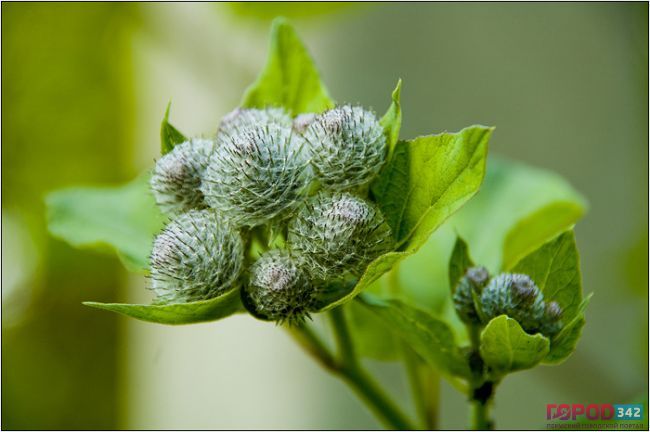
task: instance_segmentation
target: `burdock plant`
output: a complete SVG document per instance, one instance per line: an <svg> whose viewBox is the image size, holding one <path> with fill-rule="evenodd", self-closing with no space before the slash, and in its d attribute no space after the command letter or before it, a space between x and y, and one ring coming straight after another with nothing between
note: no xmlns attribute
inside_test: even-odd
<svg viewBox="0 0 650 432"><path fill-rule="evenodd" d="M169 106L161 124L162 154L152 169L126 186L110 189L74 189L57 192L48 197L50 232L77 246L109 245L130 269L143 271L155 297L151 305L89 303L85 304L158 324L185 324L217 320L242 312L286 329L308 353L352 388L388 429L436 428L439 377L444 377L466 395L472 407L472 427L494 427L490 412L497 386L508 374L540 364L560 364L575 348L585 322L578 254L572 228L584 211L583 201L568 185L550 174L493 159L486 177L488 143L494 128L476 125L457 131L400 140L401 113L399 80L386 113L378 117L369 107L334 102L322 83L310 56L289 24L279 19L273 24L271 50L264 70L245 93L240 105L216 123L217 129L206 134L209 138L188 138L169 122ZM364 367L364 357L402 362L410 378L418 420L411 419ZM328 316L336 347L335 353L312 322ZM475 248L480 266L470 258L468 244ZM485 179L486 186L469 205L459 211L478 191ZM557 196L543 189L551 181ZM454 231L467 239L453 243ZM448 281L434 275L448 273Z"/></svg>

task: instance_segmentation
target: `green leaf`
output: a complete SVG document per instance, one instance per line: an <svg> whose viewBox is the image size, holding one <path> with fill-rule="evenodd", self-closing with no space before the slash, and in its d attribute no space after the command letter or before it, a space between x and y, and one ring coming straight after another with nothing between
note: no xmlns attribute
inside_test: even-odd
<svg viewBox="0 0 650 432"><path fill-rule="evenodd" d="M379 257L369 264L362 276L354 286L335 300L329 299L329 303L325 304L317 311L323 312L345 303L353 298L380 278L384 274L391 270L391 268L404 258L413 252L390 252Z"/></svg>
<svg viewBox="0 0 650 432"><path fill-rule="evenodd" d="M407 344L428 363L439 370L443 374L447 376L454 376L469 378L471 374L467 360L455 342L453 333L445 322L435 318L426 312L412 307L398 300L383 300L366 293L358 297L362 304L375 314L381 318L390 330Z"/></svg>
<svg viewBox="0 0 650 432"><path fill-rule="evenodd" d="M543 363L550 364L557 364L561 363L569 357L575 350L583 328L586 322L585 318L584 311L593 293L591 293L582 301L577 314L570 322L563 327L559 334L554 337L551 342L551 347L550 351L543 361Z"/></svg>
<svg viewBox="0 0 650 432"><path fill-rule="evenodd" d="M400 359L402 354L398 338L390 331L390 329L381 318L359 302L350 302L346 305L348 313L349 322L355 343L355 348L357 355L385 361L394 361Z"/></svg>
<svg viewBox="0 0 650 432"><path fill-rule="evenodd" d="M374 197L392 229L396 240L408 249L417 249L428 239L429 235L476 193L484 177L488 144L493 128L481 126L473 126L464 129L457 133L449 133L420 137L410 141L398 141L392 158L372 187Z"/></svg>
<svg viewBox="0 0 650 432"><path fill-rule="evenodd" d="M521 237L521 241L530 238L534 240L530 245L518 247L517 250L534 250L540 246L539 238L529 231L536 228L548 234L558 229L562 232L572 227L586 210L585 200L569 183L555 173L491 156L488 162L488 169L485 180L479 193L450 220L450 224L467 242L471 249L474 261L485 266L492 272L498 272L502 267L502 255L506 240L511 230ZM574 213L574 220L563 220L564 226L560 227L559 220L532 217L546 207L560 202L572 203L581 209L580 214ZM529 218L538 221L539 225L535 226L520 222ZM545 239L550 241L553 235ZM546 229L545 224L551 225ZM510 256L517 255L509 252ZM519 225L518 229L512 228Z"/></svg>
<svg viewBox="0 0 650 432"><path fill-rule="evenodd" d="M167 106L163 120L161 124L161 154L165 154L172 150L175 145L185 142L188 139L172 125L168 122L171 104L171 100Z"/></svg>
<svg viewBox="0 0 650 432"><path fill-rule="evenodd" d="M465 241L461 237L457 237L449 262L449 282L452 294L454 292L459 280L461 279L469 267L475 266L469 255L468 247Z"/></svg>
<svg viewBox="0 0 650 432"><path fill-rule="evenodd" d="M154 235L162 228L165 219L158 209L149 191L148 175L141 175L133 181L122 186L105 188L88 188L78 187L60 190L49 194L46 199L48 228L51 234L77 247L107 249L115 251L130 271L142 271L148 268L148 260Z"/></svg>
<svg viewBox="0 0 650 432"><path fill-rule="evenodd" d="M570 227L585 214L585 209L583 205L575 202L567 201L557 201L544 206L528 216L520 220L507 234L504 243L502 265L504 269L509 269L525 256L549 240L555 237Z"/></svg>
<svg viewBox="0 0 650 432"><path fill-rule="evenodd" d="M573 231L567 231L525 257L514 267L513 272L526 274L530 276L544 294L545 301L557 301L563 310L563 319L570 320L575 317L582 300L582 286L578 252Z"/></svg>
<svg viewBox="0 0 650 432"><path fill-rule="evenodd" d="M528 274L543 292L546 301L557 301L563 309L562 319L564 326L560 333L552 339L550 353L544 362L556 364L565 360L573 351L581 334L581 330L585 323L584 314L589 298L582 300L582 287L579 257L572 229L563 233L522 259L514 268L513 272Z"/></svg>
<svg viewBox="0 0 650 432"><path fill-rule="evenodd" d="M402 117L400 99L402 80L399 79L395 89L392 94L392 102L384 116L381 118L380 123L384 130L384 134L386 135L388 150L387 160L391 160L394 149L398 141L401 127Z"/></svg>
<svg viewBox="0 0 650 432"><path fill-rule="evenodd" d="M229 316L235 313L243 311L241 304L239 288L212 299L181 304L155 305L86 302L83 304L91 307L115 312L144 321L156 323L173 325L194 323L218 320Z"/></svg>
<svg viewBox="0 0 650 432"><path fill-rule="evenodd" d="M531 368L539 364L549 351L549 339L540 334L530 335L524 331L516 320L510 318L505 315L501 315L490 321L480 335L480 354L486 365L490 367L493 373L498 377L511 372Z"/></svg>
<svg viewBox="0 0 650 432"><path fill-rule="evenodd" d="M282 106L293 115L311 112L321 112L335 106L321 80L318 72L311 57L291 25L284 18L279 18L274 21L272 26L270 46L266 64L256 81L246 90L241 105L247 108L264 108L268 106Z"/></svg>

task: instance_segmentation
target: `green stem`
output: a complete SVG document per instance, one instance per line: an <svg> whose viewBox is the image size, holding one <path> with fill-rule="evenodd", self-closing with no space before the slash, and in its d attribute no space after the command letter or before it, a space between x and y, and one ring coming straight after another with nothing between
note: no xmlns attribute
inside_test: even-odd
<svg viewBox="0 0 650 432"><path fill-rule="evenodd" d="M472 430L493 430L493 422L489 418L488 407L488 403L483 403L479 401L473 400L471 405L472 413Z"/></svg>
<svg viewBox="0 0 650 432"><path fill-rule="evenodd" d="M440 376L435 370L422 362L422 361L412 349L405 344L401 344L407 373L409 380L415 407L423 429L430 430L437 429L438 423L439 389L440 381Z"/></svg>
<svg viewBox="0 0 650 432"><path fill-rule="evenodd" d="M468 330L472 351L470 355L470 364L474 377L470 383L471 423L472 430L492 430L494 427L494 423L490 416L490 408L492 404L496 382L486 378L483 361L480 354L480 328L477 326L469 325Z"/></svg>
<svg viewBox="0 0 650 432"><path fill-rule="evenodd" d="M416 354L404 343L400 344L406 370L410 385L413 402L415 406L417 414L423 428L428 430L428 403L425 397L424 385L421 374L420 366L420 362Z"/></svg>
<svg viewBox="0 0 650 432"><path fill-rule="evenodd" d="M329 312L339 353L341 374L344 379L368 405L377 417L389 428L404 430L414 429L414 427L398 407L385 393L371 376L362 368L354 350L354 346L346 319L344 307L340 306Z"/></svg>
<svg viewBox="0 0 650 432"><path fill-rule="evenodd" d="M340 358L342 364L348 367L357 367L359 366L354 347L348 326L343 307L342 305L331 310L329 313L332 324Z"/></svg>
<svg viewBox="0 0 650 432"><path fill-rule="evenodd" d="M333 373L338 374L339 372L339 366L336 360L329 350L312 329L311 329L304 323L297 326L287 326L286 328L295 341L311 356L326 369Z"/></svg>
<svg viewBox="0 0 650 432"><path fill-rule="evenodd" d="M439 405L440 385L441 378L438 372L431 367L427 367L425 371L425 378L427 399L426 422L426 428L430 430L438 428L438 421L439 417L438 412Z"/></svg>
<svg viewBox="0 0 650 432"><path fill-rule="evenodd" d="M478 326L474 325L467 325L471 346L472 348L475 353L479 353L480 339L480 329Z"/></svg>
<svg viewBox="0 0 650 432"><path fill-rule="evenodd" d="M412 430L416 429L396 405L388 397L371 376L361 368L349 368L343 367L342 375L343 379L347 382L366 403L383 424L389 429L406 430Z"/></svg>
<svg viewBox="0 0 650 432"><path fill-rule="evenodd" d="M362 368L356 358L353 345L343 311L339 310L331 313L333 327L341 358L337 359L320 339L306 324L287 328L296 341L302 347L325 368L345 381L362 399L385 426L390 429L409 430L414 428L397 406L393 403L372 377Z"/></svg>

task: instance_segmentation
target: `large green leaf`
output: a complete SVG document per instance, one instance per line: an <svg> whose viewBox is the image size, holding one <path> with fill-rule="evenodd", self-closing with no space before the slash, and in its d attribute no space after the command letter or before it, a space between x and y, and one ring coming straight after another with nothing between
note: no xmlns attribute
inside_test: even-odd
<svg viewBox="0 0 650 432"><path fill-rule="evenodd" d="M549 339L540 334L530 335L524 331L516 320L510 318L505 315L501 315L490 321L480 335L480 355L493 374L497 377L516 371L534 367L542 361L549 351Z"/></svg>
<svg viewBox="0 0 650 432"><path fill-rule="evenodd" d="M278 18L273 22L269 52L266 64L255 82L246 90L241 105L248 108L263 108L269 106L283 106L293 115L310 112L321 112L334 106L333 102L321 80L318 72L310 55L293 28L284 18Z"/></svg>
<svg viewBox="0 0 650 432"><path fill-rule="evenodd" d="M156 323L174 325L196 323L221 319L243 310L240 299L239 288L218 297L208 300L180 304L154 305L84 302L87 306L119 313L131 317L144 321Z"/></svg>
<svg viewBox="0 0 650 432"><path fill-rule="evenodd" d="M425 311L412 307L398 300L383 300L368 293L359 296L361 303L383 320L387 328L407 344L427 362L446 376L455 376L465 378L470 378L471 374L467 360L455 342L453 333L445 322L437 319Z"/></svg>
<svg viewBox="0 0 650 432"><path fill-rule="evenodd" d="M477 192L485 174L486 159L488 144L493 128L481 126L473 126L464 129L457 133L448 133L419 137L413 140L398 142L392 157L386 168L372 186L373 195L392 229L395 237L399 243L417 249L427 240L430 234Z"/></svg>
<svg viewBox="0 0 650 432"><path fill-rule="evenodd" d="M171 104L171 100L167 106L163 120L161 124L161 154L165 154L172 150L174 146L183 142L187 141L187 138L179 131L175 127L169 123L169 116Z"/></svg>
<svg viewBox="0 0 650 432"><path fill-rule="evenodd" d="M145 271L148 267L148 260L154 235L162 228L165 219L158 209L149 191L148 175L142 175L131 182L119 187L93 188L76 187L50 193L46 198L48 229L53 235L66 241L75 247L86 248L113 249L122 260L127 268L133 271Z"/></svg>

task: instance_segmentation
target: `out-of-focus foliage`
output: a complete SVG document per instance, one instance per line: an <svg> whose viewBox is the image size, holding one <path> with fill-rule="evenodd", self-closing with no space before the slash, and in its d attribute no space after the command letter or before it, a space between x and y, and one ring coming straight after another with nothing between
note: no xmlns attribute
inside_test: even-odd
<svg viewBox="0 0 650 432"><path fill-rule="evenodd" d="M124 186L112 188L83 188L77 187L56 191L47 197L48 217L48 226L51 233L57 237L64 239L76 247L85 248L113 248L129 270L143 272L148 268L148 259L154 237L162 227L165 218L159 211L149 190L149 175L142 175Z"/></svg>
<svg viewBox="0 0 650 432"><path fill-rule="evenodd" d="M229 2L228 5L234 14L246 18L253 18L263 20L271 20L279 16L285 16L291 18L316 18L360 7L360 5L352 2L247 2Z"/></svg>
<svg viewBox="0 0 650 432"><path fill-rule="evenodd" d="M464 354L458 347L453 333L446 323L431 316L430 314L397 300L383 300L375 297L371 294L362 294L360 298L363 304L381 319L391 331L402 339L429 364L441 373L450 376L457 376L469 379L471 373Z"/></svg>

